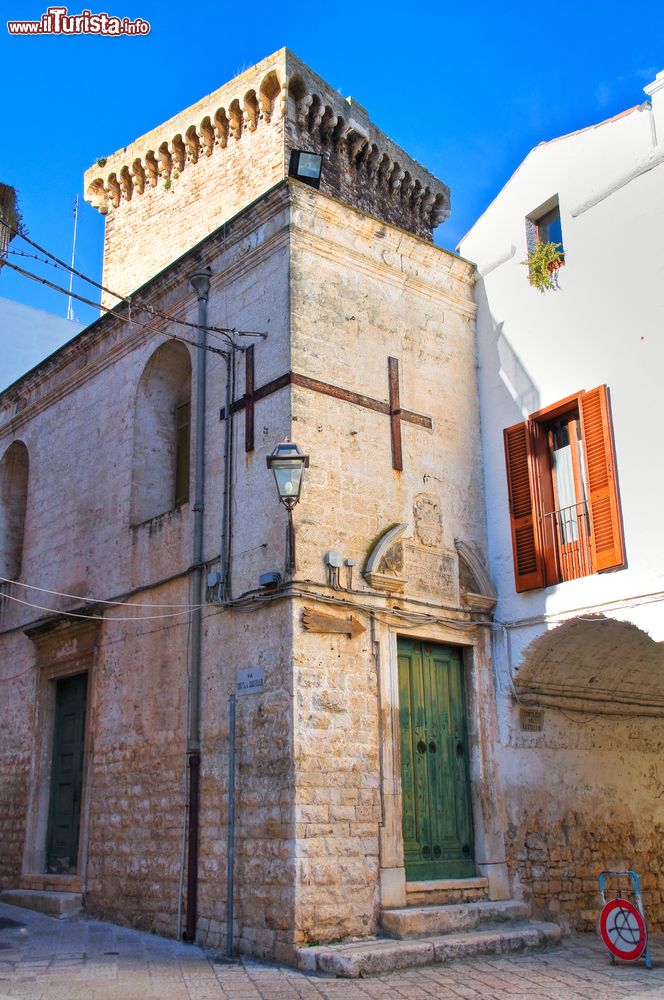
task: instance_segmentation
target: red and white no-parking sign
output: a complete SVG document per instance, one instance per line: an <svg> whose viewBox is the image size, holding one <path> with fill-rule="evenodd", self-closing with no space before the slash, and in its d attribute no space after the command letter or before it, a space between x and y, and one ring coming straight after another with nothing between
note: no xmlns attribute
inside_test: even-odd
<svg viewBox="0 0 664 1000"><path fill-rule="evenodd" d="M604 943L612 955L624 961L635 961L642 956L647 946L647 930L644 918L635 905L631 902L622 898L617 898L607 902L600 914L599 928Z"/></svg>

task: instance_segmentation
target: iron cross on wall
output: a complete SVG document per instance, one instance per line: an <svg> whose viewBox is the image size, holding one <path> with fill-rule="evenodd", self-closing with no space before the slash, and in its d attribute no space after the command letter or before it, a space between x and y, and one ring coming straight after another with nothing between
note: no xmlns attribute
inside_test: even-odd
<svg viewBox="0 0 664 1000"><path fill-rule="evenodd" d="M432 429L432 418L401 408L399 398L399 361L393 357L388 357L388 377L389 403L294 372L287 372L256 389L254 377L254 345L245 351L245 394L232 404L232 413L245 410L245 452L254 451L254 410L256 402L289 385L295 385L357 405L389 416L391 433L392 465L395 470L403 470L401 430L401 421ZM221 408L220 419L225 419L225 409Z"/></svg>

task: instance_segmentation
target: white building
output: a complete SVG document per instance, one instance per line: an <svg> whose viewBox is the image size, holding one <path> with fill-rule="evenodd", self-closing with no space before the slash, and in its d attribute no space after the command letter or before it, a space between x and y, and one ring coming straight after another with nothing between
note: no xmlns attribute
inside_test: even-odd
<svg viewBox="0 0 664 1000"><path fill-rule="evenodd" d="M32 368L75 336L84 327L83 323L72 321L0 296L0 329L2 333L2 352L0 358L0 391L5 389Z"/></svg>
<svg viewBox="0 0 664 1000"><path fill-rule="evenodd" d="M502 767L513 874L532 890L535 905L580 926L589 924L597 901L596 876L601 868L637 867L650 890L661 890L661 826L664 822L664 769L658 773L664 705L664 531L660 514L664 486L659 405L664 358L664 72L644 90L652 99L608 120L535 147L460 244L460 254L478 264L476 295L481 407L491 574L498 592L495 656L498 674ZM541 293L530 285L525 260L536 236L563 243L564 264L556 273L559 288ZM664 912L658 892L646 898L652 920Z"/></svg>

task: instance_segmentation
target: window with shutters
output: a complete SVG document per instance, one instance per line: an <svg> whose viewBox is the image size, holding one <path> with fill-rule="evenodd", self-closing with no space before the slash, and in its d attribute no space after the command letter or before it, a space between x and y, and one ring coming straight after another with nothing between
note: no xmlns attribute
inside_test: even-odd
<svg viewBox="0 0 664 1000"><path fill-rule="evenodd" d="M578 393L530 416L527 420L504 431L516 590L520 592L554 584L599 572L621 568L625 565L624 541L615 464L615 452L608 390L605 385L589 391Z"/></svg>

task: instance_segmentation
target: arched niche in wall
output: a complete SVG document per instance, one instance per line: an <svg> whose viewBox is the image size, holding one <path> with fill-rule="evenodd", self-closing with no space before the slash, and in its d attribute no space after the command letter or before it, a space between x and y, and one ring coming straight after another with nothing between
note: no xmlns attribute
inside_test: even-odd
<svg viewBox="0 0 664 1000"><path fill-rule="evenodd" d="M159 347L150 358L141 377L135 399L132 477L131 523L136 524L151 519L189 500L191 384L191 361L189 352L184 344L172 341Z"/></svg>
<svg viewBox="0 0 664 1000"><path fill-rule="evenodd" d="M22 560L29 473L29 459L27 447L20 441L15 441L8 448L0 461L0 576L14 581L19 578Z"/></svg>

